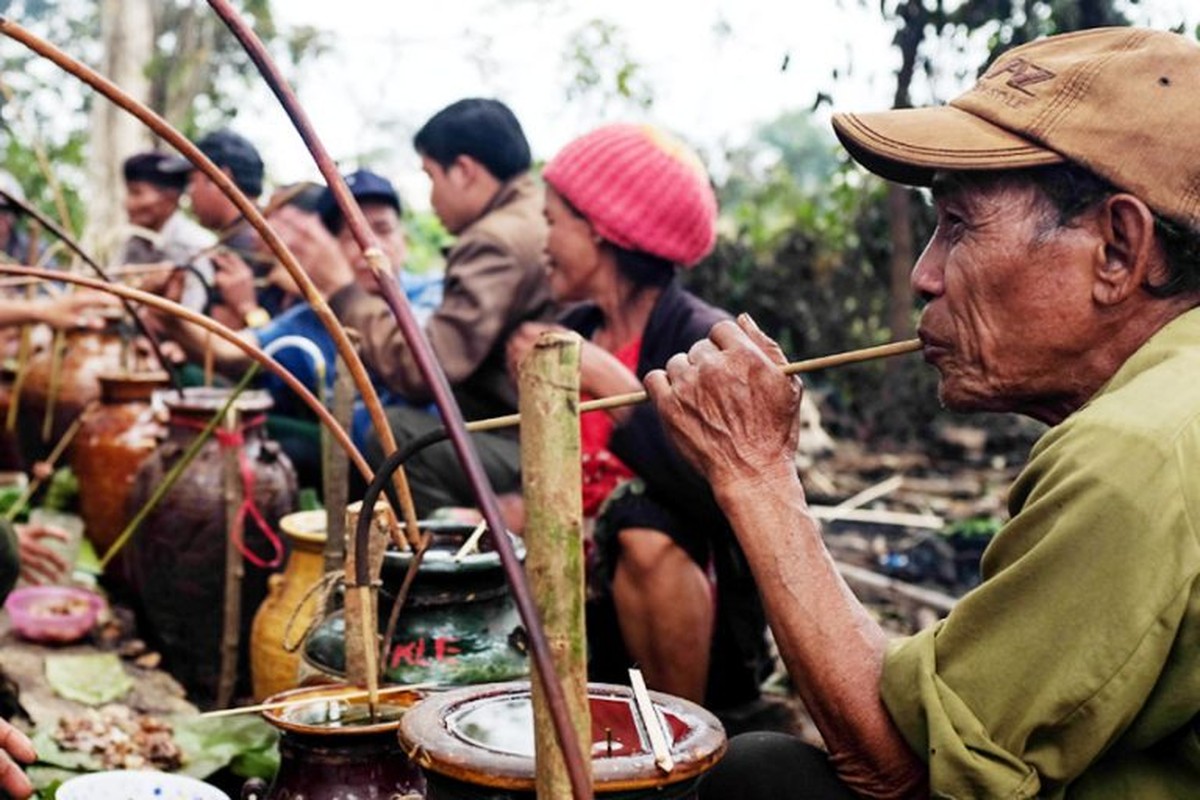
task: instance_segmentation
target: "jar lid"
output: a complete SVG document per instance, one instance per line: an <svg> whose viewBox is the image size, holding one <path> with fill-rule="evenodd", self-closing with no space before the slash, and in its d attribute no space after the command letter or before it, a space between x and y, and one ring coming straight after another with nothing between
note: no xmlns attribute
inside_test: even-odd
<svg viewBox="0 0 1200 800"><path fill-rule="evenodd" d="M530 683L521 682L469 687L431 695L410 709L400 722L399 737L409 757L423 769L466 783L511 791L534 791L536 779L532 705ZM591 718L591 740L585 749L590 749L595 787L610 792L652 789L693 779L709 769L727 749L723 726L712 714L696 704L667 694L649 692L666 734L676 767L666 775L658 768L630 687L590 682L588 689Z"/></svg>
<svg viewBox="0 0 1200 800"><path fill-rule="evenodd" d="M377 717L373 722L369 717L366 690L343 683L289 689L267 698L265 705L272 706L262 712L265 719L279 730L308 734L339 735L364 735L396 730L404 713L421 699L424 693L417 689L406 690L402 687L383 687Z"/></svg>
<svg viewBox="0 0 1200 800"><path fill-rule="evenodd" d="M131 373L126 371L103 371L97 376L101 386L101 397L104 402L113 403L148 401L155 391L166 388L169 383L169 375L161 371Z"/></svg>
<svg viewBox="0 0 1200 800"><path fill-rule="evenodd" d="M432 534L431 542L423 556L419 570L423 574L458 574L498 570L502 568L500 556L486 536L482 537L472 551L459 556L459 552L473 533L475 525L451 520L422 520L418 523L421 530ZM405 570L413 556L411 550L399 550L392 546L386 552L384 558L389 567ZM511 533L507 533L510 543L519 562L525 559L525 547L522 539Z"/></svg>
<svg viewBox="0 0 1200 800"><path fill-rule="evenodd" d="M215 412L224 406L233 390L225 387L189 387L179 391L164 393L164 401L170 410L188 413ZM241 412L252 412L265 411L273 406L273 400L266 390L245 390L237 398L234 407Z"/></svg>

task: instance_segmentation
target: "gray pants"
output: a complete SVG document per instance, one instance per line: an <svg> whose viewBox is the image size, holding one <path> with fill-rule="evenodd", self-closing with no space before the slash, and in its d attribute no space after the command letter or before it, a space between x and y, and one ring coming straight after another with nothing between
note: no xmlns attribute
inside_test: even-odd
<svg viewBox="0 0 1200 800"><path fill-rule="evenodd" d="M425 519L436 509L446 506L478 506L477 501L450 441L443 441L425 448L411 457L404 466L418 516ZM495 492L499 494L520 491L520 452L518 439L511 434L491 433L470 434L485 472ZM408 407L393 406L386 409L387 418L399 446L442 426L441 418L421 410ZM365 456L374 468L383 461L383 452L376 432L372 431L368 437Z"/></svg>

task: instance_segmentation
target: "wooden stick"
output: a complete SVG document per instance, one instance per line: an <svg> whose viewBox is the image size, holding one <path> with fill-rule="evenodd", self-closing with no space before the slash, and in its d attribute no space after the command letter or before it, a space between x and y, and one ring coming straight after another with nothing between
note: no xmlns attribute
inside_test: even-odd
<svg viewBox="0 0 1200 800"><path fill-rule="evenodd" d="M220 643L219 679L215 705L224 708L232 702L236 686L241 623L241 596L245 570L238 542L244 539L244 516L242 509L244 494L239 458L239 447L221 447L221 454L225 516L225 554L224 565L223 622ZM223 427L229 436L235 436L240 429L241 417L238 407L234 404L227 407Z"/></svg>
<svg viewBox="0 0 1200 800"><path fill-rule="evenodd" d="M783 367L783 373L789 376L834 367L914 352L922 348L919 339L906 340L789 363ZM649 398L645 390L590 400L579 404L580 413L616 408L644 402ZM467 430L471 432L481 432L520 425L521 414L512 414L466 423Z"/></svg>
<svg viewBox="0 0 1200 800"><path fill-rule="evenodd" d="M488 529L486 520L481 520L459 549L453 556L453 560L457 562L461 561L467 555L476 551L480 540L482 536Z"/></svg>
<svg viewBox="0 0 1200 800"><path fill-rule="evenodd" d="M200 718L206 719L227 717L244 714L283 709L311 704L337 702L367 699L369 695L368 690L359 690L340 694L297 698L200 713ZM437 686L436 682L424 682L403 686L381 687L376 694L381 697L392 694L419 691Z"/></svg>
<svg viewBox="0 0 1200 800"><path fill-rule="evenodd" d="M87 411L99 401L93 400L86 406L68 428L44 461L51 469L56 464L79 431L82 425ZM5 515L6 520L10 522L14 520L43 483L42 479L36 477L26 488L22 494L7 511Z"/></svg>
<svg viewBox="0 0 1200 800"><path fill-rule="evenodd" d="M581 339L576 333L548 333L541 336L518 371L520 412L540 423L522 431L521 452L522 484L527 521L524 537L526 548L525 570L553 657L553 666L563 691L574 734L580 742L591 742L591 719L587 682L582 501L580 492L582 464L578 409ZM536 793L539 800L566 800L571 797L571 786L562 749L556 740L553 721L543 687L546 676L538 675L531 685L535 735ZM508 535L503 531L493 531L494 538Z"/></svg>
<svg viewBox="0 0 1200 800"><path fill-rule="evenodd" d="M630 668L629 673L635 704L649 737L656 764L661 771L669 774L674 768L674 762L663 730L662 723L656 711L641 672L636 668Z"/></svg>

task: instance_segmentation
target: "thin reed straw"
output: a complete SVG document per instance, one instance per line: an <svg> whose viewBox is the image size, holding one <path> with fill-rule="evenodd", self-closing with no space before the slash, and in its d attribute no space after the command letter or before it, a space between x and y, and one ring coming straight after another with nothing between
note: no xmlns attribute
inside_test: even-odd
<svg viewBox="0 0 1200 800"><path fill-rule="evenodd" d="M905 354L919 350L921 346L920 339L911 339L789 363L782 368L785 375L794 375L834 367ZM645 390L600 398L580 403L580 413L616 408L644 402L649 398ZM512 414L466 423L467 430L471 432L481 432L520 425L520 414Z"/></svg>

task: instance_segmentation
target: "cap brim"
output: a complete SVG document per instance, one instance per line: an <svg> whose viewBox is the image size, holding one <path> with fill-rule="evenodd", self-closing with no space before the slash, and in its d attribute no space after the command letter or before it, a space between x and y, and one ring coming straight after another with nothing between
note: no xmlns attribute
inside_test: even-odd
<svg viewBox="0 0 1200 800"><path fill-rule="evenodd" d="M1057 153L953 106L940 106L916 109L902 109L866 114L838 113L832 118L835 132L852 157L870 171L888 180L913 186L929 186L935 171L943 170L1004 170L1060 163L1067 159Z"/></svg>

